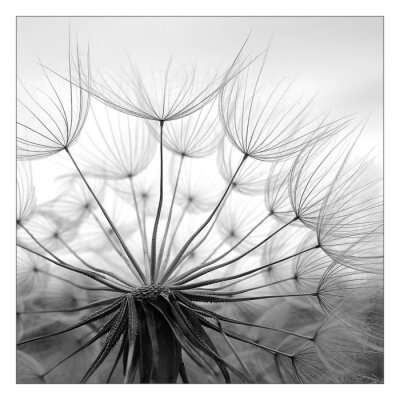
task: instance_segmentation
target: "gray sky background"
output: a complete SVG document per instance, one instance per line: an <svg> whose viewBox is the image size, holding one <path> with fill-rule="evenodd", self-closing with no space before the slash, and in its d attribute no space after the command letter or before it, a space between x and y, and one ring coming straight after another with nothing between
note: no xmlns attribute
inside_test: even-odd
<svg viewBox="0 0 400 400"><path fill-rule="evenodd" d="M272 42L266 68L268 72L277 77L296 78L296 86L308 94L319 91L318 104L322 110L330 109L340 115L357 114L357 118L362 119L370 116L363 140L364 147L375 145L379 151L382 147L383 95L383 19L378 17L177 17L97 17L85 18L19 17L17 24L17 67L19 76L27 83L34 83L41 73L36 63L39 59L45 64L57 70L64 70L68 52L68 32L70 28L72 39L77 38L82 48L90 42L91 62L96 68L115 69L127 62L127 51L141 68L163 66L172 54L177 63L193 62L217 67L230 62L250 32L250 39L246 49L254 55L265 49L272 38ZM35 162L34 171L44 177L49 160ZM36 179L37 190L40 198L48 181L42 184Z"/></svg>

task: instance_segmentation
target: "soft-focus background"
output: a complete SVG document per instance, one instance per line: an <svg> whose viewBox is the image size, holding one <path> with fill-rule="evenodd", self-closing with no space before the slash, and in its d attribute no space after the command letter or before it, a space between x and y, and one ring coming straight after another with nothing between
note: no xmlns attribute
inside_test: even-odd
<svg viewBox="0 0 400 400"><path fill-rule="evenodd" d="M65 71L67 61L69 32L73 42L78 41L82 49L89 45L92 65L99 70L117 70L126 63L128 54L142 70L163 68L172 56L178 65L184 63L194 63L201 68L220 68L229 64L249 34L250 38L246 48L248 53L255 55L271 45L266 70L271 76L295 78L297 90L307 95L318 92L317 103L321 111L332 110L336 116L354 114L356 119L369 119L359 147L361 153L374 146L378 155L376 161L378 169L382 166L383 114L383 19L379 17L94 17L87 18L75 17L19 17L17 23L17 66L19 78L29 86L41 86L42 72L38 65L39 61L57 71ZM59 173L64 155L55 158L33 162L33 171L38 203L56 195L58 189L52 183L55 176Z"/></svg>

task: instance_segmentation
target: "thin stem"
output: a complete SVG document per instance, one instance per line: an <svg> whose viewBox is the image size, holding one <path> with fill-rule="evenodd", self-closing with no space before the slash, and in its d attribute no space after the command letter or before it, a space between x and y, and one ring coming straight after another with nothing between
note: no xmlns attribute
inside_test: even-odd
<svg viewBox="0 0 400 400"><path fill-rule="evenodd" d="M146 206L147 205L143 204L142 211L143 230L144 236L144 245L146 253L146 257L144 261L145 263L145 268L146 278L149 278L150 272L149 270L150 266L150 261L149 248L147 236L147 229L146 218L147 220L146 213Z"/></svg>
<svg viewBox="0 0 400 400"><path fill-rule="evenodd" d="M202 265L206 263L210 258L214 256L217 251L225 244L226 240L226 238L223 238L215 247L206 258L202 261Z"/></svg>
<svg viewBox="0 0 400 400"><path fill-rule="evenodd" d="M46 271L40 270L38 270L39 272L52 278L60 280L69 284L77 288L90 291L110 291L114 292L114 290L109 288L97 287L93 287L80 285L68 279L62 277L55 274L50 273Z"/></svg>
<svg viewBox="0 0 400 400"><path fill-rule="evenodd" d="M256 245L247 251L234 258L223 263L206 269L201 271L204 267L204 265L201 265L190 270L186 273L182 275L176 283L182 284L190 281L210 272L214 271L227 266L241 259L249 254L258 248L269 240L277 234L286 227L298 219L297 216L290 221L282 226L264 239Z"/></svg>
<svg viewBox="0 0 400 400"><path fill-rule="evenodd" d="M134 269L133 270L129 263L129 268L134 275L133 271L136 270L140 277L143 283L147 283L144 275L140 268L129 249L127 247L124 241L113 223L111 219L98 198L93 191L77 164L72 155L66 146L65 150L69 156L74 165L85 184L88 189L97 203L108 222L110 226L113 230L130 261Z"/></svg>
<svg viewBox="0 0 400 400"><path fill-rule="evenodd" d="M126 281L119 277L115 274L111 272L109 272L100 268L97 268L93 266L88 263L78 255L76 251L75 251L59 236L58 238L63 245L67 248L69 252L73 255L88 268L94 271L111 277L129 287L132 287L132 284Z"/></svg>
<svg viewBox="0 0 400 400"><path fill-rule="evenodd" d="M183 263L185 259L186 259L201 246L208 237L213 229L225 204L226 200L227 200L229 195L232 191L232 188L231 188L225 198L216 214L214 219L207 231L197 244L191 248L188 249L179 262L178 261L177 267ZM178 269L176 268L174 272L175 273L177 273ZM171 274L172 276L172 281L174 281L173 274Z"/></svg>
<svg viewBox="0 0 400 400"><path fill-rule="evenodd" d="M220 260L229 254L233 251L251 235L260 225L268 219L271 215L269 212L268 214L259 221L248 233L233 246L229 248L230 249L216 258L212 260L207 262L203 262L201 266L203 267L211 265Z"/></svg>
<svg viewBox="0 0 400 400"><path fill-rule="evenodd" d="M196 299L195 301L201 302L202 300L205 302L210 302L231 303L244 302L258 300L267 299L286 298L293 297L297 297L318 296L318 292L298 293L275 295L253 296L249 297L227 298L215 296L205 295L200 292L195 292L192 294L189 292L184 294L190 299L192 295Z"/></svg>
<svg viewBox="0 0 400 400"><path fill-rule="evenodd" d="M232 282L228 284L214 288L210 288L209 290L217 290L226 289L233 286L239 284L237 283L243 282L254 277L255 276L262 274L264 271L262 270L260 271L258 271L251 275L246 276L238 280L239 281ZM226 276L228 276L229 271L226 271Z"/></svg>
<svg viewBox="0 0 400 400"><path fill-rule="evenodd" d="M156 262L157 233L159 221L161 213L162 206L163 200L163 127L164 121L161 120L160 123L160 185L159 192L160 190L159 198L159 202L156 216L152 235L151 254L150 279L151 283L154 283L155 276Z"/></svg>
<svg viewBox="0 0 400 400"><path fill-rule="evenodd" d="M182 154L180 161L176 180L172 198L169 211L168 217L161 246L159 252L157 262L157 272L159 272L160 267L168 234L174 205L178 186L181 173L184 157Z"/></svg>
<svg viewBox="0 0 400 400"><path fill-rule="evenodd" d="M248 156L249 155L245 154L242 159L237 168L229 183L220 200L210 215L207 219L189 239L185 244L181 250L177 255L170 265L163 277L160 283L164 283L168 278L174 271L178 265L178 263L184 254L187 249L193 241L209 223L216 213L221 205L230 189L233 182L239 172L241 168Z"/></svg>
<svg viewBox="0 0 400 400"><path fill-rule="evenodd" d="M56 260L61 263L63 263L63 261L59 258L52 252L48 249L41 243L39 241L24 225L23 223L19 221L18 224L32 239L40 248L50 255Z"/></svg>
<svg viewBox="0 0 400 400"><path fill-rule="evenodd" d="M18 224L32 239L40 248L50 255L61 264L68 265L62 259L58 257L41 243L39 241L20 221ZM132 285L119 279L113 274L94 267L91 267L86 263L78 256L76 254L59 236L58 238L66 247L71 253L78 257L81 262L86 266L90 268L98 273L107 275L111 276L122 283L130 288ZM83 272L85 270L71 266L69 267L78 269ZM20 247L26 250L31 251L29 249L22 246ZM42 271L40 271L45 274L47 272ZM119 283L113 282L117 284Z"/></svg>
<svg viewBox="0 0 400 400"><path fill-rule="evenodd" d="M108 299L97 301L92 303L86 304L88 305L67 309L63 309L41 310L23 311L17 312L20 314L33 314L50 313L54 313L77 312L93 308L100 307L104 305L108 305L113 301L118 299L121 297L116 297Z"/></svg>
<svg viewBox="0 0 400 400"><path fill-rule="evenodd" d="M257 286L239 290L234 291L230 292L216 291L219 289L213 290L205 290L207 289L202 290L202 293L207 294L219 296L231 296L239 294L245 293L259 289L270 287L276 285L293 280L294 278L295 280L294 276L289 278L285 278L280 280L265 284Z"/></svg>
<svg viewBox="0 0 400 400"><path fill-rule="evenodd" d="M260 344L252 340L245 337L246 336L236 334L230 331L226 330L225 332L227 336L239 341L250 344L264 350L265 351L271 354L276 355L278 354L287 357L292 358L294 354L290 354L268 347ZM217 332L219 332L219 328L204 318L201 317L199 318L203 325Z"/></svg>
<svg viewBox="0 0 400 400"><path fill-rule="evenodd" d="M142 239L143 254L144 260L147 260L149 256L148 257L147 241L142 223L137 200L136 192L135 192L132 179L134 178L132 177L129 178L131 192L132 194L135 209L139 227L140 234Z"/></svg>
<svg viewBox="0 0 400 400"><path fill-rule="evenodd" d="M107 281L106 277L97 273L88 271L69 265L62 261L57 261L45 256L42 254L23 245L24 244L17 243L17 246L23 249L39 256L56 265L71 271L73 271L86 276L107 286L119 292L123 292L125 293L129 291L111 283Z"/></svg>
<svg viewBox="0 0 400 400"><path fill-rule="evenodd" d="M251 379L251 382L255 382L254 376L251 373L247 367L244 363L242 359L239 355L232 343L227 336L223 330L221 322L217 319L216 318L216 322L220 330L220 332L223 337L225 341L228 345L230 349L235 356L242 368L250 379Z"/></svg>
<svg viewBox="0 0 400 400"><path fill-rule="evenodd" d="M303 250L296 253L274 262L269 263L264 265L247 271L242 273L231 276L228 276L224 278L218 278L206 281L199 282L187 285L179 284L170 285L169 288L172 290L184 290L191 289L199 287L206 286L216 283L224 282L232 280L246 276L262 270L274 265L295 257L300 255L306 252L319 248L319 245L316 245L309 248Z"/></svg>
<svg viewBox="0 0 400 400"><path fill-rule="evenodd" d="M120 256L130 270L130 265L129 260L118 248L104 227L99 219L93 211L89 209L89 211L91 215L94 219L104 234L106 238L118 255ZM133 270L132 272L138 281L139 283L141 280L138 274Z"/></svg>
<svg viewBox="0 0 400 400"><path fill-rule="evenodd" d="M246 321L230 318L208 310L198 305L194 307L190 307L189 303L185 303L184 306L201 314L207 317L212 318L234 324L247 326L254 327L266 330L269 330L285 334L290 336L294 336L308 341L312 341L315 335L311 336L307 336L303 335L290 331L278 328L271 327L263 325L251 323Z"/></svg>
<svg viewBox="0 0 400 400"><path fill-rule="evenodd" d="M179 230L179 228L189 207L188 203L183 209L176 225L171 237L168 247L167 253L163 262L161 268L159 272L159 276L162 276L165 269L169 260L175 238Z"/></svg>

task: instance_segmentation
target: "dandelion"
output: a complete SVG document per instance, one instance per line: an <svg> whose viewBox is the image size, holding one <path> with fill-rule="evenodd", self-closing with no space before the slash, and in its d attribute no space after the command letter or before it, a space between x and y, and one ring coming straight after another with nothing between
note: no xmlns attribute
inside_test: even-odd
<svg viewBox="0 0 400 400"><path fill-rule="evenodd" d="M305 147L315 141L315 137L328 136L334 132L339 122L344 123L343 121L326 122L324 116L310 118L311 101L304 102L299 99L291 100L288 94L293 82L286 83L284 79L271 87L261 86L261 79L268 52L265 52L263 57L252 63L243 73L236 76L222 88L219 99L220 118L227 136L232 143L245 157L249 156L262 161L280 161L294 156ZM252 71L258 65L258 70Z"/></svg>
<svg viewBox="0 0 400 400"><path fill-rule="evenodd" d="M165 147L175 153L182 157L197 158L205 157L213 152L217 147L219 142L218 138L222 138L223 131L218 122L218 111L215 109L216 97L210 103L203 107L197 112L191 114L187 117L172 121L165 125L165 129L163 139ZM153 125L149 123L152 133L160 140L159 132Z"/></svg>
<svg viewBox="0 0 400 400"><path fill-rule="evenodd" d="M311 228L316 229L319 243L322 249L328 253L331 258L351 268L367 269L371 272L379 270L379 265L382 260L382 236L383 222L382 201L379 178L371 179L371 160L365 157L355 162L349 162L355 142L345 147L356 131L353 129L340 139L332 138L332 146L327 146L320 143L315 144L300 154L294 162L290 176L290 198L298 219ZM305 173L309 168L314 170L312 177Z"/></svg>
<svg viewBox="0 0 400 400"><path fill-rule="evenodd" d="M43 72L47 86L43 89L38 89L34 95L21 83L26 100L18 99L19 109L18 115L17 148L17 158L22 159L32 159L41 158L53 155L72 146L78 138L84 126L90 106L90 95L79 86L73 85L72 80L75 75L78 83L82 82L82 69L87 68L86 76L90 77L89 67L82 66L82 58L77 47L76 52L76 58L74 62L72 49L70 44L68 56L68 80L62 79L43 66Z"/></svg>
<svg viewBox="0 0 400 400"><path fill-rule="evenodd" d="M352 128L348 117L328 121L327 113L311 117L311 102L289 101L290 84L283 80L274 85L262 78L266 57L245 58L243 47L225 71L206 80L194 69L180 76L173 74L171 64L147 81L130 62L127 75L118 78L104 74L92 79L89 69L85 70L78 55L74 65L70 55L68 76L44 69L52 90L48 107L29 95L46 120L30 108L24 107L34 120L20 125L25 133L17 138L20 150L17 195L18 253L18 381L33 383L191 383L196 382L305 383L379 381L377 374L382 345L381 292L382 233L380 179L369 179L366 167L373 169L366 156L357 159L354 155L356 129ZM51 156L63 151L67 156L66 172L58 177L64 190L48 202L36 205L28 159ZM48 74L54 74L69 87L67 107ZM90 104L90 96L104 104Z"/></svg>
<svg viewBox="0 0 400 400"><path fill-rule="evenodd" d="M80 164L83 170L88 172L90 176L98 176L104 179L132 179L146 168L154 156L155 152L155 143L146 126L142 121L116 112L105 107L98 107L88 116L94 120L93 128L88 130L81 141L81 151L84 157Z"/></svg>
<svg viewBox="0 0 400 400"><path fill-rule="evenodd" d="M231 188L235 191L246 194L255 194L263 192L265 188L265 177L268 172L268 166L266 163L253 159L247 159L238 172L236 174L236 170L243 156L235 147L231 145L227 138L222 142L218 150L218 165L220 173L228 184L232 179ZM234 179L231 178L235 175Z"/></svg>

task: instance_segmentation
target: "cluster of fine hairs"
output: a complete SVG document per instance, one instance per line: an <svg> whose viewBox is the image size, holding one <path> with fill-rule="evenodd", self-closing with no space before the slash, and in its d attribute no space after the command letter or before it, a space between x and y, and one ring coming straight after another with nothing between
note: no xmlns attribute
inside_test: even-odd
<svg viewBox="0 0 400 400"><path fill-rule="evenodd" d="M223 70L206 74L192 66L178 70L171 61L163 71L141 72L129 61L122 73L93 72L88 55L70 44L65 72L41 65L45 83L34 89L21 81L18 103L17 264L17 381L35 383L230 383L366 383L382 381L382 313L382 183L371 153L363 154L356 149L365 126L350 116L333 117L331 112L318 112L313 96L294 97L293 81L266 76L267 51L254 56L246 55L246 42ZM59 191L55 197L39 205L36 201L30 161L50 157L60 160L47 167L62 170L53 184Z"/></svg>

